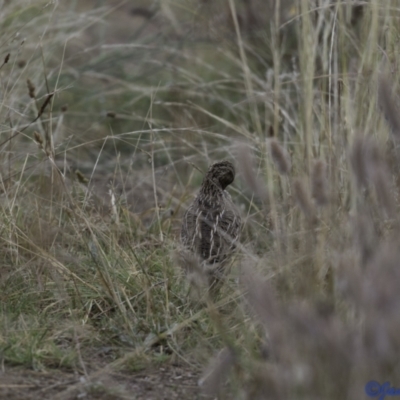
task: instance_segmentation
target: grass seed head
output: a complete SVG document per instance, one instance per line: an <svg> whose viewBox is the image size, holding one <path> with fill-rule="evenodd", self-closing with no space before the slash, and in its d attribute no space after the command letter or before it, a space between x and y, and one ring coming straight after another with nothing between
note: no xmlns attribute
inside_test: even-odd
<svg viewBox="0 0 400 400"><path fill-rule="evenodd" d="M29 93L29 97L33 99L37 98L36 97L36 93L35 92L36 88L35 86L29 78L27 80L27 85Z"/></svg>
<svg viewBox="0 0 400 400"><path fill-rule="evenodd" d="M252 155L249 147L243 144L239 145L237 150L238 158L238 165L243 177L244 181L250 190L254 192L261 201L265 201L267 198L267 190L263 182L258 179L254 171L254 167L253 155Z"/></svg>
<svg viewBox="0 0 400 400"><path fill-rule="evenodd" d="M294 199L295 197L296 202L301 210L309 221L315 223L315 210L310 196L307 190L303 181L296 179L293 183Z"/></svg>
<svg viewBox="0 0 400 400"><path fill-rule="evenodd" d="M392 86L389 82L389 80L386 76L382 75L379 79L378 86L378 102L383 113L391 128L391 131L396 139L400 141L400 125L399 106L399 102L397 97L393 93Z"/></svg>
<svg viewBox="0 0 400 400"><path fill-rule="evenodd" d="M282 147L280 143L274 139L269 140L269 146L272 159L276 167L280 174L285 175L289 174L291 168L291 164L290 157L286 149Z"/></svg>
<svg viewBox="0 0 400 400"><path fill-rule="evenodd" d="M34 131L34 138L37 143L38 143L39 147L42 147L43 143L43 139L40 133L36 131Z"/></svg>
<svg viewBox="0 0 400 400"><path fill-rule="evenodd" d="M38 116L39 117L43 114L46 108L50 102L52 98L54 95L54 93L49 93L51 94L48 94L39 111Z"/></svg>
<svg viewBox="0 0 400 400"><path fill-rule="evenodd" d="M224 384L226 379L234 364L235 359L234 354L232 350L228 348L223 348L215 358L210 364L202 379L201 378L199 383L205 395L210 396L213 398L217 397Z"/></svg>
<svg viewBox="0 0 400 400"><path fill-rule="evenodd" d="M374 169L380 164L381 157L376 142L371 138L359 133L355 137L350 153L350 162L357 184L360 189L369 186Z"/></svg>
<svg viewBox="0 0 400 400"><path fill-rule="evenodd" d="M266 326L269 326L270 321L278 319L281 312L280 308L277 302L274 288L258 273L253 265L251 260L247 260L242 263L241 270L242 270L241 281L244 293L246 293L246 299L256 319Z"/></svg>
<svg viewBox="0 0 400 400"><path fill-rule="evenodd" d="M314 163L311 175L311 188L312 196L318 206L322 206L327 204L329 200L328 195L328 178L326 172L326 165L323 161L319 160Z"/></svg>
<svg viewBox="0 0 400 400"><path fill-rule="evenodd" d="M360 254L361 258L361 264L364 266L374 253L376 246L377 240L376 233L374 227L369 218L364 215L360 214L352 219L352 229L353 241L355 246L358 250Z"/></svg>
<svg viewBox="0 0 400 400"><path fill-rule="evenodd" d="M383 164L374 168L373 173L373 183L377 197L378 203L384 210L387 216L391 218L395 216L395 209L396 209L394 196L393 196L389 173L387 169Z"/></svg>

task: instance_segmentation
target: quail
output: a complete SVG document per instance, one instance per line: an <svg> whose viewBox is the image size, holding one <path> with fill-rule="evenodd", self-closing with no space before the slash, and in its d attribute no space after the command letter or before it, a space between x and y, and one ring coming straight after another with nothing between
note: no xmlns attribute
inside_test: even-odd
<svg viewBox="0 0 400 400"><path fill-rule="evenodd" d="M240 213L234 204L229 193L224 189L234 181L235 171L233 164L227 160L214 163L210 166L204 178L199 192L196 197L186 211L183 218L180 237L184 249L183 254L184 261L193 260L193 255L198 260L202 270L207 277L209 288L215 292L220 287L229 258L233 254L240 235L241 225Z"/></svg>

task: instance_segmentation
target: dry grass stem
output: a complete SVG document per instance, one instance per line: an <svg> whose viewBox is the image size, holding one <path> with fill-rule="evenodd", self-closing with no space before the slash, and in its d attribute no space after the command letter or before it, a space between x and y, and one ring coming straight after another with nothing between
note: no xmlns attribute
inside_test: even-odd
<svg viewBox="0 0 400 400"><path fill-rule="evenodd" d="M311 178L311 190L312 196L318 206L322 206L326 205L329 201L328 176L327 177L326 165L323 161L317 160L314 164L312 169Z"/></svg>

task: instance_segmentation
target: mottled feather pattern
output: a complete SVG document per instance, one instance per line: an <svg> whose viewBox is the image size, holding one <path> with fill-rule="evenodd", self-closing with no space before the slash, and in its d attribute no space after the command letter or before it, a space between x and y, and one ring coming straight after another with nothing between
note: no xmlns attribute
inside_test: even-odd
<svg viewBox="0 0 400 400"><path fill-rule="evenodd" d="M235 244L239 237L241 226L241 220L239 212L235 206L229 194L225 189L234 179L235 173L233 165L228 161L223 161L211 165L204 179L200 190L197 196L187 210L183 218L181 232L181 241L185 249L198 256L205 265L217 267L214 272L219 273L224 267L224 263L232 253L235 248Z"/></svg>

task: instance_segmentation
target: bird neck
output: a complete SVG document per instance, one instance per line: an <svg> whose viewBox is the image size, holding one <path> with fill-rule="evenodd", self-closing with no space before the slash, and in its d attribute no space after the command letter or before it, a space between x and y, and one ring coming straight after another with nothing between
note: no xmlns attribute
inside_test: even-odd
<svg viewBox="0 0 400 400"><path fill-rule="evenodd" d="M224 196L224 189L217 183L211 180L206 180L203 184L200 190L199 195L199 203L208 206L213 206L219 202Z"/></svg>

